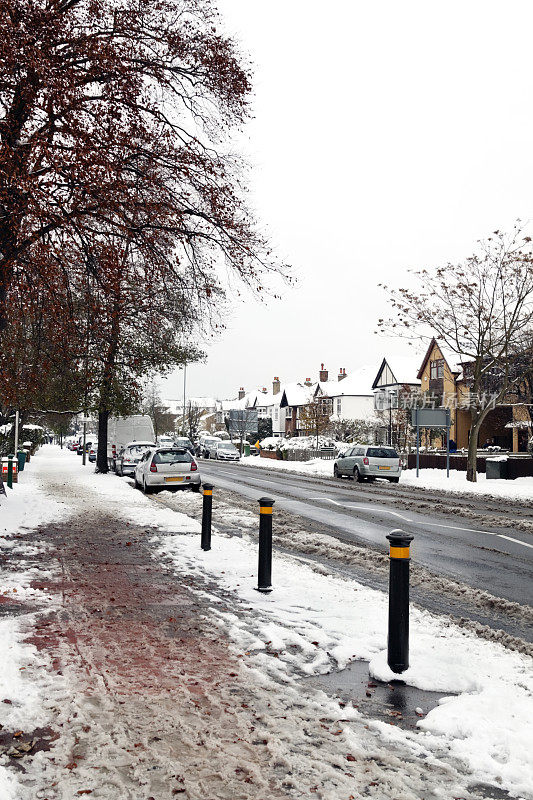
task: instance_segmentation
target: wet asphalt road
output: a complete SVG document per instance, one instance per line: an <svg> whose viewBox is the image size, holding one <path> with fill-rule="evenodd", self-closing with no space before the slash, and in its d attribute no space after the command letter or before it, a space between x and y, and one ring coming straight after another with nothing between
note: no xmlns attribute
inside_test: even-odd
<svg viewBox="0 0 533 800"><path fill-rule="evenodd" d="M428 513L426 501L422 511L416 511L418 492L413 488L411 508L404 508L394 504L394 487L378 484L378 489L344 480L317 478L235 464L201 461L202 478L223 489L235 492L254 501L265 494L275 500L277 507L328 527L327 534L337 533L343 540L352 540L359 545L366 543L384 552L388 549L386 534L396 527L415 536L411 549L411 556L433 572L520 604L533 605L533 533L506 526L505 512L496 525L479 525L452 513ZM403 486L402 501L406 506L407 488ZM476 501L481 509L485 504L482 498ZM458 506L462 501L455 496L453 503ZM523 513L529 517L528 508Z"/></svg>

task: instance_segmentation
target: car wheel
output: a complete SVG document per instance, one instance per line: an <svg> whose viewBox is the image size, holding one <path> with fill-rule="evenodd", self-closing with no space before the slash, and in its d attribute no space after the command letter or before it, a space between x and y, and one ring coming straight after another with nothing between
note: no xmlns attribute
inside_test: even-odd
<svg viewBox="0 0 533 800"><path fill-rule="evenodd" d="M340 476L338 468L336 464L334 465L333 474L335 478L339 478L342 476Z"/></svg>
<svg viewBox="0 0 533 800"><path fill-rule="evenodd" d="M150 494L152 490L152 488L148 486L147 487L146 481L143 477L143 492L146 494Z"/></svg>
<svg viewBox="0 0 533 800"><path fill-rule="evenodd" d="M399 477L394 477L389 479L391 483L398 483L399 481Z"/></svg>
<svg viewBox="0 0 533 800"><path fill-rule="evenodd" d="M358 482L362 482L362 478L360 474L359 470L357 466L355 466L353 472L353 477L354 481Z"/></svg>
<svg viewBox="0 0 533 800"><path fill-rule="evenodd" d="M192 492L197 493L201 492L200 491L201 485L199 484L191 484L191 488Z"/></svg>
<svg viewBox="0 0 533 800"><path fill-rule="evenodd" d="M136 489L141 489L141 485L137 479L136 475L134 473L134 485Z"/></svg>

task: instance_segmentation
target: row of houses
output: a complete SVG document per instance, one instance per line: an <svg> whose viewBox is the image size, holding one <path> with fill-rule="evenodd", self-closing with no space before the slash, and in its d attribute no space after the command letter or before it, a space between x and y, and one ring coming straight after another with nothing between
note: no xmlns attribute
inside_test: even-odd
<svg viewBox="0 0 533 800"><path fill-rule="evenodd" d="M469 395L469 365L448 356L434 338L423 356L383 358L379 365L360 367L349 372L343 367L333 379L323 363L315 378L307 378L300 382L283 383L279 377L274 377L271 386L251 391L240 388L236 398L222 401L212 398L189 398L187 402L202 410L202 427L212 431L222 428L230 410L257 411L258 419L271 419L273 437L298 436L305 432L301 411L314 402L320 402L323 413L333 422L340 420L366 421L374 427L376 441L388 442L393 415L380 413L380 409L394 409L394 421L398 420L400 399L428 397L451 409L451 438L460 449L468 446L470 422ZM532 429L533 406L530 393L515 389L489 413L480 431L480 445L495 445L514 452L525 452ZM177 415L183 413L179 401L169 401Z"/></svg>
<svg viewBox="0 0 533 800"><path fill-rule="evenodd" d="M241 387L235 399L220 401L210 397L198 398L190 398L186 401L195 405L203 410L203 426L211 430L222 427L229 412L233 410L255 410L259 419L270 419L272 423L272 435L276 437L299 436L302 432L301 412L303 408L313 402L314 398L320 398L324 412L333 419L375 419L374 408L374 393L372 389L372 368L363 367L348 375L345 368L339 370L338 378L330 381L328 370L322 365L315 380L308 378L300 382L282 383L279 377L274 377L271 386L247 392ZM168 401L174 412L179 415L182 408L179 401Z"/></svg>

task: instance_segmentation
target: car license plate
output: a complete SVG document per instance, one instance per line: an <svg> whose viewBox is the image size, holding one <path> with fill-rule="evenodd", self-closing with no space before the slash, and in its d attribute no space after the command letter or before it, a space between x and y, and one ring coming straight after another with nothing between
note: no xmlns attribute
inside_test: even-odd
<svg viewBox="0 0 533 800"><path fill-rule="evenodd" d="M184 478L182 477L165 477L165 482L179 482L184 480Z"/></svg>
<svg viewBox="0 0 533 800"><path fill-rule="evenodd" d="M381 466L381 464L378 468L381 470L390 470L390 467L388 466Z"/></svg>

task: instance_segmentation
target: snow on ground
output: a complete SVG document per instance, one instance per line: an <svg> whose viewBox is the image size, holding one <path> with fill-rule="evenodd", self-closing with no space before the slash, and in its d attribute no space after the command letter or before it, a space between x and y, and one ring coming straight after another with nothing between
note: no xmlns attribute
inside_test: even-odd
<svg viewBox="0 0 533 800"><path fill-rule="evenodd" d="M7 701L2 704L1 725L6 730L31 730L49 724L48 698L53 695L56 699L64 692L61 677L48 671L46 662L33 644L25 642L28 628L34 617L34 613L24 613L16 617L4 616L0 617L0 697ZM46 456L40 450L19 475L19 480L12 489L6 488L7 496L0 495L0 548L15 558L22 556L24 562L38 560L45 545L26 544L24 535L38 526L66 519L72 513L69 506L56 500L41 488L40 474L50 466ZM53 601L45 586L54 576L39 563L38 567L25 566L17 572L0 573L0 604L37 604L51 609ZM0 797L4 800L20 800L21 788L16 773L0 765ZM40 589L34 586L38 579Z"/></svg>
<svg viewBox="0 0 533 800"><path fill-rule="evenodd" d="M240 652L247 651L249 666L291 684L297 676L322 673L343 667L352 659L369 659L371 674L385 682L395 677L386 664L387 596L353 581L317 572L300 560L275 555L273 577L275 588L270 596L255 592L257 555L256 545L243 530L243 538L214 535L212 551L201 553L197 536L162 537L160 555L170 557L179 572L214 580L231 607L228 612L218 612L221 622ZM533 757L529 744L533 739L533 668L531 658L505 650L501 645L479 640L474 635L422 610L411 610L411 667L401 677L412 686L451 694L421 721L417 735L377 722L372 724L386 741L401 740L405 745L434 755L444 752L464 763L477 779L502 786L516 796L533 797Z"/></svg>
<svg viewBox="0 0 533 800"><path fill-rule="evenodd" d="M74 481L79 489L79 496L75 500L93 506L98 495L107 508L125 521L172 531L199 531L198 523L157 503L139 491L132 491L131 478L118 479L112 476L95 473L95 463L82 464L82 458L72 451L62 450L56 445L47 445L37 452L20 476L20 484L14 484L14 490L5 489L8 493L7 498L0 497L0 538L3 530L12 534L25 529L32 529L40 525L67 519L79 511L78 504L58 501L42 489L42 483L64 485L66 481Z"/></svg>
<svg viewBox="0 0 533 800"><path fill-rule="evenodd" d="M212 615L233 641L237 654L246 653L245 663L257 682L284 684L294 697L296 721L301 676L323 673L342 667L355 658L369 660L371 674L384 681L393 678L386 664L387 596L352 580L318 571L302 559L275 554L273 571L274 591L269 596L255 592L257 562L256 515L235 514L235 536L229 537L214 531L212 550L204 554L199 547L199 524L185 514L200 509L201 499L188 493L160 496L164 502L170 496L175 510L133 489L129 480L95 474L93 464L83 468L77 455L48 446L40 452L26 474L9 499L13 532L27 526L64 518L98 504L125 521L157 528L158 556L170 559L179 574L198 577L205 585L205 595L212 599ZM462 763L475 779L504 788L514 796L533 800L533 759L530 744L533 739L532 659L485 641L439 617L412 608L410 669L401 677L411 685L449 695L419 723L417 733L361 717L356 710L344 711L343 734L355 753L360 749L365 725L381 743L375 759L385 758L389 746L405 750L416 764L438 764L445 772L452 763ZM47 698L59 698L63 691L60 676L47 674L33 645L21 643L24 618L5 618L0 625L0 671L3 695L17 700L7 711L7 724L28 728L47 721ZM45 475L51 490L69 480L76 485L76 502L60 504L42 490L41 480ZM0 770L0 795L7 800L18 798L16 780L4 770ZM15 513L16 498L24 498L29 511ZM301 463L265 461L268 468L274 464L301 469ZM30 593L28 575L19 577L20 589ZM331 702L323 695L324 718L331 714ZM330 471L333 462L318 462L326 465Z"/></svg>
<svg viewBox="0 0 533 800"><path fill-rule="evenodd" d="M465 472L451 471L448 480L445 470L429 469L420 470L420 477L416 478L416 470L407 470L402 473L401 483L429 489L439 489L451 492L458 492L524 500L533 500L533 477L518 478L514 480L486 479L485 474L478 474L478 479L476 483L467 482Z"/></svg>
<svg viewBox="0 0 533 800"><path fill-rule="evenodd" d="M446 471L435 469L422 469L417 479L415 470L404 470L401 479L402 484L428 489L436 489L454 493L474 494L525 500L533 500L533 477L520 478L513 480L501 480L495 479L487 480L485 474L479 474L477 483L466 482L466 473L457 471L450 471L450 478L446 478ZM333 477L333 460L314 459L306 462L284 461L253 456L241 458L241 462L247 466L252 466L290 472L327 477Z"/></svg>
<svg viewBox="0 0 533 800"><path fill-rule="evenodd" d="M318 435L318 443L315 435L309 436L302 436L294 438L274 437L267 437L260 442L261 448L269 450L296 450L309 449L314 450L323 447L333 447L338 451L344 452L350 445L345 442L335 440L328 436Z"/></svg>
<svg viewBox="0 0 533 800"><path fill-rule="evenodd" d="M276 470L306 474L333 477L333 460L312 459L306 462L279 460L254 456L242 456L240 463L250 466L254 466Z"/></svg>
<svg viewBox="0 0 533 800"><path fill-rule="evenodd" d="M48 465L48 460L39 451L19 475L19 482L13 485L13 489L9 489L5 483L6 496L0 495L0 538L6 534L12 535L25 530L30 530L40 525L57 521L68 516L69 511L65 504L58 502L43 492L39 485L39 480L35 474ZM6 546L4 541L1 546Z"/></svg>
<svg viewBox="0 0 533 800"><path fill-rule="evenodd" d="M46 685L47 672L44 668L40 674L41 681L27 681L25 674L26 667L32 665L32 673L41 660L34 646L22 643L25 635L21 627L24 623L17 619L8 618L0 620L0 685L3 697L11 702L2 706L2 727L8 730L32 730L40 725L45 725L50 721L44 711L46 696L50 687ZM4 766L0 766L0 795L3 800L17 800L21 797L19 781L15 773Z"/></svg>

